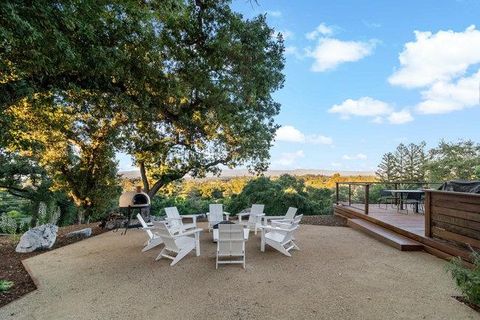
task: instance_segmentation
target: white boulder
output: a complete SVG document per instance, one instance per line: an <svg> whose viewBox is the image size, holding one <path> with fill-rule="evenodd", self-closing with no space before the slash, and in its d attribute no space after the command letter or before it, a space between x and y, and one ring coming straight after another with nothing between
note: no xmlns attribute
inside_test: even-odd
<svg viewBox="0 0 480 320"><path fill-rule="evenodd" d="M58 226L51 224L46 224L35 227L29 230L23 234L16 248L16 252L23 253L31 252L40 249L47 249L51 248L54 244L57 236Z"/></svg>
<svg viewBox="0 0 480 320"><path fill-rule="evenodd" d="M92 232L92 229L90 228L85 228L83 229L71 232L66 235L66 237L87 237L91 236Z"/></svg>

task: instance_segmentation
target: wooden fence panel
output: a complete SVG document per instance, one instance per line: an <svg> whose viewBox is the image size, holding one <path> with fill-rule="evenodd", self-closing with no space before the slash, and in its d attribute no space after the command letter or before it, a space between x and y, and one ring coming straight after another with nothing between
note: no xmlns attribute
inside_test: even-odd
<svg viewBox="0 0 480 320"><path fill-rule="evenodd" d="M425 236L445 240L464 247L473 246L471 247L480 248L480 194L473 194L441 191L429 190L425 190Z"/></svg>

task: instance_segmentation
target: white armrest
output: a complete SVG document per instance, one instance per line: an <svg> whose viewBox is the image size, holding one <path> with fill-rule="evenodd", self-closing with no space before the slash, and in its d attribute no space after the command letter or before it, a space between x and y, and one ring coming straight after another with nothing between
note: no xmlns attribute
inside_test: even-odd
<svg viewBox="0 0 480 320"><path fill-rule="evenodd" d="M231 215L231 213L224 211L223 210L223 214L227 215Z"/></svg>
<svg viewBox="0 0 480 320"><path fill-rule="evenodd" d="M182 219L183 217L186 218L197 218L197 217L202 215L200 214L192 214L190 215L181 215Z"/></svg>
<svg viewBox="0 0 480 320"><path fill-rule="evenodd" d="M243 213L238 213L237 216L241 217L246 216L252 214L249 212L245 212Z"/></svg>
<svg viewBox="0 0 480 320"><path fill-rule="evenodd" d="M269 220L280 219L285 219L285 216L265 216L265 219Z"/></svg>
<svg viewBox="0 0 480 320"><path fill-rule="evenodd" d="M165 220L168 221L175 221L182 220L182 218L174 218L166 217Z"/></svg>
<svg viewBox="0 0 480 320"><path fill-rule="evenodd" d="M273 231L278 231L289 232L290 230L290 228L282 228L271 226L260 226L259 228L266 230Z"/></svg>
<svg viewBox="0 0 480 320"><path fill-rule="evenodd" d="M179 233L176 237L192 235L193 234L198 233L204 230L200 228L195 228L197 229L193 229L185 232Z"/></svg>

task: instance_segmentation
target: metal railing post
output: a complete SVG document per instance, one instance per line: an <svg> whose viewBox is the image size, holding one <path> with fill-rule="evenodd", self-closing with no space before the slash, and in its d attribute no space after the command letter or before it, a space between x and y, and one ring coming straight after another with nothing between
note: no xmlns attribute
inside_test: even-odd
<svg viewBox="0 0 480 320"><path fill-rule="evenodd" d="M369 189L370 185L368 184L366 184L365 187L365 214L368 215L369 211Z"/></svg>
<svg viewBox="0 0 480 320"><path fill-rule="evenodd" d="M351 206L351 184L347 185L349 186L348 201L348 205Z"/></svg>

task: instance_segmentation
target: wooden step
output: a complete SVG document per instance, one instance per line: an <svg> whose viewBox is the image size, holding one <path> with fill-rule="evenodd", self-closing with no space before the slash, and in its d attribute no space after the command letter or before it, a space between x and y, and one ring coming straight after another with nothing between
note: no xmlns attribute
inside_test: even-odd
<svg viewBox="0 0 480 320"><path fill-rule="evenodd" d="M419 251L423 250L423 245L420 243L389 230L375 224L362 219L347 219L347 225L353 228L364 232L382 242L402 251Z"/></svg>

